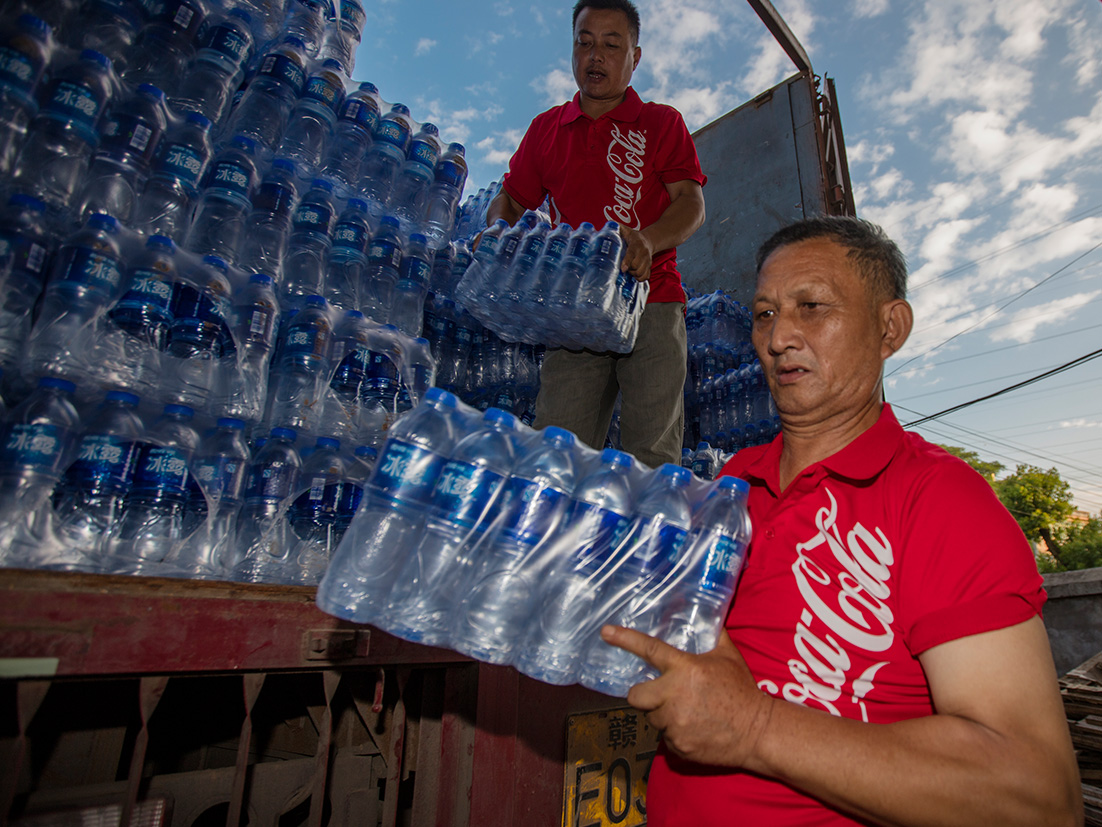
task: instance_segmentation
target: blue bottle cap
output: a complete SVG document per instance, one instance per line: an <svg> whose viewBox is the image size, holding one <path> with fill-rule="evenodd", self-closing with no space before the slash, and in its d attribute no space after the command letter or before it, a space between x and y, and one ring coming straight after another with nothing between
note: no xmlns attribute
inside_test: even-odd
<svg viewBox="0 0 1102 827"><path fill-rule="evenodd" d="M312 295L306 297L304 305L310 307L328 308L328 301L322 296L318 295Z"/></svg>
<svg viewBox="0 0 1102 827"><path fill-rule="evenodd" d="M111 61L107 56L93 49L83 49L80 55L81 60L93 62L101 66L104 70L109 71L111 67Z"/></svg>
<svg viewBox="0 0 1102 827"><path fill-rule="evenodd" d="M357 211L366 213L367 209L367 203L363 199L357 198L349 198L346 204L346 208L353 209Z"/></svg>
<svg viewBox="0 0 1102 827"><path fill-rule="evenodd" d="M399 331L396 325L388 323L382 326L382 329L390 333L398 333Z"/></svg>
<svg viewBox="0 0 1102 827"><path fill-rule="evenodd" d="M271 163L271 169L278 169L286 171L293 175L295 172L295 165L292 160L285 158L276 158Z"/></svg>
<svg viewBox="0 0 1102 827"><path fill-rule="evenodd" d="M139 404L141 398L137 395L129 392L121 391L108 391L105 396L105 401L112 402L121 402L130 406L135 407Z"/></svg>
<svg viewBox="0 0 1102 827"><path fill-rule="evenodd" d="M27 13L20 15L17 21L19 27L24 31L41 40L46 40L50 32L50 27L48 23L37 16Z"/></svg>
<svg viewBox="0 0 1102 827"><path fill-rule="evenodd" d="M380 220L380 226L384 225L392 227L396 229L399 228L400 224L397 217L390 215L384 215Z"/></svg>
<svg viewBox="0 0 1102 827"><path fill-rule="evenodd" d="M401 103L394 103L391 108L391 112L401 115L409 115L410 111L408 107Z"/></svg>
<svg viewBox="0 0 1102 827"><path fill-rule="evenodd" d="M228 428L236 430L243 430L245 426L245 422L239 419L230 417L224 417L217 419L216 424L218 428Z"/></svg>
<svg viewBox="0 0 1102 827"><path fill-rule="evenodd" d="M230 11L228 17L236 17L244 21L247 25L251 26L252 22L252 15L244 9L237 7Z"/></svg>
<svg viewBox="0 0 1102 827"><path fill-rule="evenodd" d="M166 415L181 415L190 418L194 416L194 409L188 406L176 404L169 404L164 407L163 413Z"/></svg>
<svg viewBox="0 0 1102 827"><path fill-rule="evenodd" d="M447 407L455 408L458 404L458 400L456 396L438 387L430 387L426 392L424 398L425 401L432 404L441 404Z"/></svg>
<svg viewBox="0 0 1102 827"><path fill-rule="evenodd" d="M461 155L465 155L465 148L463 144L458 142L454 142L449 144L448 149L450 152Z"/></svg>
<svg viewBox="0 0 1102 827"><path fill-rule="evenodd" d="M377 458L378 454L377 449L372 446L362 445L356 448L354 452L355 456Z"/></svg>
<svg viewBox="0 0 1102 827"><path fill-rule="evenodd" d="M352 309L354 310L348 310L344 313L346 318L364 318L364 314L360 311Z"/></svg>
<svg viewBox="0 0 1102 827"><path fill-rule="evenodd" d="M605 225L604 229L608 230L617 231L619 230L619 224L615 221L608 221Z"/></svg>
<svg viewBox="0 0 1102 827"><path fill-rule="evenodd" d="M255 273L249 277L249 282L253 283L269 285L273 284L273 279L271 276L261 273Z"/></svg>
<svg viewBox="0 0 1102 827"><path fill-rule="evenodd" d="M188 122L196 124L205 131L210 130L212 123L206 116L198 112L189 112L185 119Z"/></svg>
<svg viewBox="0 0 1102 827"><path fill-rule="evenodd" d="M255 154L257 145L255 140L245 135L236 135L231 139L231 144L245 151L250 154Z"/></svg>
<svg viewBox="0 0 1102 827"><path fill-rule="evenodd" d="M163 101L164 97L163 91L158 87L149 83L141 83L137 88L136 92L156 99L159 101Z"/></svg>
<svg viewBox="0 0 1102 827"><path fill-rule="evenodd" d="M427 245L427 237L420 233L412 233L409 237L409 243L414 244Z"/></svg>
<svg viewBox="0 0 1102 827"><path fill-rule="evenodd" d="M439 136L439 130L437 126L430 122L426 122L421 125L420 132L426 134L433 136Z"/></svg>
<svg viewBox="0 0 1102 827"><path fill-rule="evenodd" d="M297 439L297 432L291 428L281 427L271 428L270 437L274 439L284 439L293 442Z"/></svg>
<svg viewBox="0 0 1102 827"><path fill-rule="evenodd" d="M578 229L581 230L591 231L594 230L594 225L587 221L580 224Z"/></svg>
<svg viewBox="0 0 1102 827"><path fill-rule="evenodd" d="M333 192L333 186L331 182L323 178L314 178L311 183L311 189L320 189L329 192Z"/></svg>
<svg viewBox="0 0 1102 827"><path fill-rule="evenodd" d="M367 92L371 94L378 94L378 89L374 83L366 81L360 83L358 89Z"/></svg>
<svg viewBox="0 0 1102 827"><path fill-rule="evenodd" d="M44 213L46 209L46 205L43 201L28 194L22 193L16 193L11 195L8 202L9 206L16 206L25 207L39 213Z"/></svg>
<svg viewBox="0 0 1102 827"><path fill-rule="evenodd" d="M691 472L687 468L670 463L665 463L659 467L658 472L659 476L668 477L672 478L678 485L687 485L691 479ZM688 452L688 449L684 449L683 454Z"/></svg>
<svg viewBox="0 0 1102 827"><path fill-rule="evenodd" d="M340 441L333 437L318 437L316 441L316 447L319 449L331 449L338 450L340 446Z"/></svg>
<svg viewBox="0 0 1102 827"><path fill-rule="evenodd" d="M418 337L414 340L417 345L427 346L430 344L427 338L422 337Z"/></svg>
<svg viewBox="0 0 1102 827"><path fill-rule="evenodd" d="M601 455L601 460L602 464L610 464L616 467L630 468L632 464L632 457L628 454L613 448L605 448Z"/></svg>
<svg viewBox="0 0 1102 827"><path fill-rule="evenodd" d="M110 233L117 233L119 230L119 223L114 217L106 213L95 213L88 218L87 225L90 229L101 230Z"/></svg>
<svg viewBox="0 0 1102 827"><path fill-rule="evenodd" d="M213 255L205 255L202 260L203 263L224 273L228 273L228 265L226 261L220 257Z"/></svg>
<svg viewBox="0 0 1102 827"><path fill-rule="evenodd" d="M573 446L576 440L574 434L571 432L556 426L549 426L543 430L543 439L547 441L559 441L563 442L565 446Z"/></svg>
<svg viewBox="0 0 1102 827"><path fill-rule="evenodd" d="M483 415L483 419L490 423L501 424L511 429L515 429L517 422L516 417L511 413L495 407L489 407Z"/></svg>
<svg viewBox="0 0 1102 827"><path fill-rule="evenodd" d="M322 66L326 68L330 68L335 70L339 73L344 73L344 66L338 59L328 58L323 61Z"/></svg>
<svg viewBox="0 0 1102 827"><path fill-rule="evenodd" d="M710 448L709 442L704 441L700 441L696 448L697 451L704 450Z"/></svg>
<svg viewBox="0 0 1102 827"><path fill-rule="evenodd" d="M161 235L152 235L147 239L146 248L162 248L174 253L176 250L176 243L169 237Z"/></svg>
<svg viewBox="0 0 1102 827"><path fill-rule="evenodd" d="M67 393L73 393L76 389L76 385L71 381L55 377L41 377L38 382L38 387L52 388L60 390Z"/></svg>
<svg viewBox="0 0 1102 827"><path fill-rule="evenodd" d="M283 38L282 43L284 44L288 44L300 50L305 50L305 44L303 40L293 35L288 35Z"/></svg>

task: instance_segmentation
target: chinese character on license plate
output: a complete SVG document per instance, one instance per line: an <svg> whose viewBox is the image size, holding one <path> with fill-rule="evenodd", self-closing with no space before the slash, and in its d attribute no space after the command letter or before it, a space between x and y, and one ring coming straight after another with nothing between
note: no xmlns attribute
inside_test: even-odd
<svg viewBox="0 0 1102 827"><path fill-rule="evenodd" d="M642 713L628 707L571 715L568 720L567 749L564 771L563 827L641 827L647 823L645 797L647 777L657 748L658 732L648 725Z"/></svg>

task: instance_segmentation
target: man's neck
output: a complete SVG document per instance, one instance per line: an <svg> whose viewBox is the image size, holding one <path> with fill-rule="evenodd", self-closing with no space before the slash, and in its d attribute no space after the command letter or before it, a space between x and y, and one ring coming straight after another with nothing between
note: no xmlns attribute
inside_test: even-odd
<svg viewBox="0 0 1102 827"><path fill-rule="evenodd" d="M779 480L782 492L807 468L835 454L847 446L875 424L879 419L883 404L878 398L856 411L848 411L824 422L805 423L782 420L783 440L779 468Z"/></svg>
<svg viewBox="0 0 1102 827"><path fill-rule="evenodd" d="M614 100L599 100L585 97L584 93L580 95L579 106L582 112L589 117L595 120L610 112L623 103L626 98L626 92Z"/></svg>

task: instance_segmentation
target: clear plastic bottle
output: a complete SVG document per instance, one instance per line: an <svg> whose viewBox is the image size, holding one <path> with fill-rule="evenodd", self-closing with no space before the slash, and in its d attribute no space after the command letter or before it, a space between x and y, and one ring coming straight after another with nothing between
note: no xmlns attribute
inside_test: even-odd
<svg viewBox="0 0 1102 827"><path fill-rule="evenodd" d="M463 144L452 142L440 157L433 170L433 181L425 197L422 214L424 235L428 238L430 248L437 250L447 245L451 238L455 225L459 201L466 182L468 170Z"/></svg>
<svg viewBox="0 0 1102 827"><path fill-rule="evenodd" d="M60 214L68 208L82 182L94 149L98 142L98 127L111 95L111 65L108 57L86 48L77 59L63 66L51 75L41 99L43 104L31 124L27 138L15 163L14 189L31 194L45 202L50 209Z"/></svg>
<svg viewBox="0 0 1102 827"><path fill-rule="evenodd" d="M422 223L428 191L434 180L434 171L440 152L439 131L435 124L425 122L411 140L405 162L396 177L390 194L388 211L399 219L403 237L422 230Z"/></svg>
<svg viewBox="0 0 1102 827"><path fill-rule="evenodd" d="M171 238L178 244L184 243L190 224L191 213L197 201L199 184L211 160L212 150L210 137L211 121L199 112L189 112L181 123L168 129L153 160L151 172L134 207L132 224L135 229L147 235L163 235Z"/></svg>
<svg viewBox="0 0 1102 827"><path fill-rule="evenodd" d="M112 571L134 574L156 574L167 573L164 563L176 550L184 538L184 515L189 489L189 465L198 443L198 435L191 424L195 412L187 406L166 405L161 416L148 431L139 456L131 487L125 501L123 516L118 525L108 566Z"/></svg>
<svg viewBox="0 0 1102 827"><path fill-rule="evenodd" d="M336 217L331 184L326 180L318 178L313 181L310 188L299 201L294 210L282 270L282 291L290 304L300 303L304 296L323 294L326 290L325 278L327 261L333 241L332 236Z"/></svg>
<svg viewBox="0 0 1102 827"><path fill-rule="evenodd" d="M498 664L511 662L517 642L523 638L547 564L547 549L560 527L575 485L576 463L574 453L575 437L568 431L551 426L544 429L534 441L521 447L487 546L474 560L470 579L460 587L461 600L452 619L451 647L476 659Z"/></svg>
<svg viewBox="0 0 1102 827"><path fill-rule="evenodd" d="M364 272L361 310L370 318L379 323L388 322L394 299L394 290L398 280L403 252L398 220L391 216L383 216L378 228L372 237L367 254L367 264Z"/></svg>
<svg viewBox="0 0 1102 827"><path fill-rule="evenodd" d="M408 108L403 104L395 102L389 112L379 120L372 135L373 141L361 164L360 195L368 202L369 213L376 222L382 217L397 175L405 162L412 139L412 131Z"/></svg>
<svg viewBox="0 0 1102 827"><path fill-rule="evenodd" d="M268 171L252 196L252 207L246 219L238 260L239 266L251 272L271 273L277 280L281 277L283 260L290 231L292 211L297 198L296 168L289 159L278 158L273 160Z"/></svg>
<svg viewBox="0 0 1102 827"><path fill-rule="evenodd" d="M373 141L372 135L380 119L377 88L371 83L362 81L357 89L346 96L339 110L333 137L328 144L320 175L333 183L336 190L343 198L353 195L358 186L362 162Z"/></svg>
<svg viewBox="0 0 1102 827"><path fill-rule="evenodd" d="M61 547L51 561L52 567L89 571L103 571L108 547L108 538L121 516L124 500L130 489L140 450L143 425L136 412L140 400L135 394L109 390L100 407L84 427L76 453L55 493L55 536Z"/></svg>
<svg viewBox="0 0 1102 827"><path fill-rule="evenodd" d="M0 303L0 366L10 369L16 366L30 334L33 308L44 287L46 265L52 238L45 225L45 204L36 198L18 193L10 197L6 209L0 217L0 284L4 284L4 295Z"/></svg>
<svg viewBox="0 0 1102 827"><path fill-rule="evenodd" d="M419 544L406 558L392 590L380 625L389 632L405 639L435 646L447 645L449 641L451 612L455 602L455 584L466 580L471 564L468 554L478 554L480 542L490 527L504 491L504 484L515 462L519 440L516 418L496 408L489 408L473 431L457 443L434 486L428 508L428 516Z"/></svg>
<svg viewBox="0 0 1102 827"><path fill-rule="evenodd" d="M424 304L431 275L431 255L427 246L427 239L419 233L413 233L410 237L402 258L394 291L392 307L388 318L400 331L411 337L417 338L421 336L424 313Z"/></svg>
<svg viewBox="0 0 1102 827"><path fill-rule="evenodd" d="M367 250L371 237L366 204L362 199L350 198L340 215L333 230L333 243L329 253L324 281L327 297L333 305L348 310L359 310L363 303L361 299L367 264Z"/></svg>
<svg viewBox="0 0 1102 827"><path fill-rule="evenodd" d="M317 57L328 25L335 17L335 11L332 0L289 0L283 24L284 35L295 37L302 42L305 54L312 59Z"/></svg>
<svg viewBox="0 0 1102 827"><path fill-rule="evenodd" d="M55 259L27 345L23 372L32 376L55 375L80 380L86 376L85 350L91 347L92 325L113 302L122 288L124 267L118 242L119 224L112 216L98 214L90 217L82 228L64 240Z"/></svg>
<svg viewBox="0 0 1102 827"><path fill-rule="evenodd" d="M14 161L25 139L28 127L38 110L36 94L49 60L50 27L42 19L30 14L22 14L13 22L6 24L0 32L0 175L7 176L12 172Z"/></svg>
<svg viewBox="0 0 1102 827"><path fill-rule="evenodd" d="M338 529L338 511L347 474L347 466L339 451L340 441L330 437L318 437L314 451L304 460L301 474L302 490L289 508L288 521L297 540L287 570L292 582L315 586L321 579L339 542Z"/></svg>
<svg viewBox="0 0 1102 827"><path fill-rule="evenodd" d="M252 422L258 421L263 411L268 388L269 365L275 346L280 323L280 311L271 276L264 274L253 274L238 296L234 297L231 312L232 339L223 348L220 367L224 378L218 395L218 403L226 414Z"/></svg>
<svg viewBox="0 0 1102 827"><path fill-rule="evenodd" d="M233 94L241 82L253 51L252 16L243 8L234 8L207 25L200 34L198 50L189 64L176 93L170 102L176 110L183 112L197 112L213 123L219 123L226 113Z"/></svg>
<svg viewBox="0 0 1102 827"><path fill-rule="evenodd" d="M274 426L289 427L300 432L309 432L313 428L319 403L323 396L329 379L333 330L328 303L322 296L311 296L306 299L303 307L289 319L281 340L279 364L272 377L270 422Z"/></svg>
<svg viewBox="0 0 1102 827"><path fill-rule="evenodd" d="M327 59L316 72L309 77L288 118L288 122L281 139L278 154L294 161L304 178L315 175L324 159L344 97L344 86L345 78L341 64L337 60Z"/></svg>
<svg viewBox="0 0 1102 827"><path fill-rule="evenodd" d="M256 74L251 80L240 101L229 117L226 133L232 135L244 135L250 137L268 153L274 152L279 143L291 111L306 85L305 43L297 37L289 34L271 51L262 58Z"/></svg>
<svg viewBox="0 0 1102 827"><path fill-rule="evenodd" d="M360 0L340 0L339 6L340 12L339 24L327 26L319 55L321 59L331 58L339 61L350 76L355 66L355 55L361 41L362 33L366 20L366 13Z"/></svg>
<svg viewBox="0 0 1102 827"><path fill-rule="evenodd" d="M231 295L226 262L216 257L207 255L198 267L192 269L175 283L170 308L171 321L165 347L163 395L172 401L195 408L204 408L209 401L213 388L215 363L221 355L222 341L230 310Z"/></svg>
<svg viewBox="0 0 1102 827"><path fill-rule="evenodd" d="M361 412L361 396L367 379L370 348L369 324L360 311L348 310L335 328L332 361L336 366L329 384L329 393L324 404L320 428L322 432L350 442L359 435L365 424ZM381 429L385 422L379 422L375 425Z"/></svg>
<svg viewBox="0 0 1102 827"><path fill-rule="evenodd" d="M237 522L236 552L237 558L232 567L232 579L248 582L278 583L287 581L290 576L285 569L290 557L293 539L287 519L287 509L298 492L302 462L295 445L297 434L291 429L273 428L266 443L252 456L246 479L242 509Z"/></svg>
<svg viewBox="0 0 1102 827"><path fill-rule="evenodd" d="M74 25L69 30L68 45L75 49L88 48L98 51L110 59L116 72L125 72L129 55L147 12L140 0L85 0L81 6Z"/></svg>
<svg viewBox="0 0 1102 827"><path fill-rule="evenodd" d="M435 484L457 439L456 397L439 389L431 389L422 404L393 426L364 493L364 499L318 590L317 603L322 610L342 618L362 622L381 611L403 561L417 543Z"/></svg>
<svg viewBox="0 0 1102 827"><path fill-rule="evenodd" d="M129 84L149 83L159 88L171 99L175 97L188 65L195 53L196 38L207 17L208 5L202 0L165 0L150 6L148 20L139 32L127 56L128 61L122 77Z"/></svg>
<svg viewBox="0 0 1102 827"><path fill-rule="evenodd" d="M235 262L244 229L245 217L251 207L251 199L258 182L256 141L242 134L233 138L229 145L214 157L206 174L197 208L185 241L185 248L200 255L212 254L231 263Z"/></svg>

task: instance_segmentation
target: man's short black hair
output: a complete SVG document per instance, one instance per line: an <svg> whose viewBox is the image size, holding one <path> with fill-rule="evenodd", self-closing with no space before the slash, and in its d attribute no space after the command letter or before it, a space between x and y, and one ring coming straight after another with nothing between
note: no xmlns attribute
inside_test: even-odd
<svg viewBox="0 0 1102 827"><path fill-rule="evenodd" d="M601 10L610 10L621 11L627 16L631 33L634 41L633 45L638 45L640 36L640 15L634 3L629 0L578 0L573 9L572 30L576 27L578 17L584 8L591 8Z"/></svg>
<svg viewBox="0 0 1102 827"><path fill-rule="evenodd" d="M852 216L820 216L802 220L783 228L772 235L758 250L756 262L758 274L766 259L779 248L799 242L820 238L831 239L848 250L847 255L855 260L860 270L882 300L905 299L907 268L905 259L898 247L878 225Z"/></svg>

